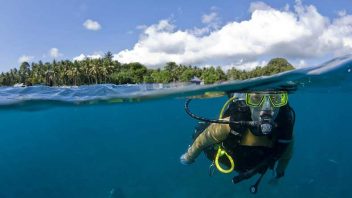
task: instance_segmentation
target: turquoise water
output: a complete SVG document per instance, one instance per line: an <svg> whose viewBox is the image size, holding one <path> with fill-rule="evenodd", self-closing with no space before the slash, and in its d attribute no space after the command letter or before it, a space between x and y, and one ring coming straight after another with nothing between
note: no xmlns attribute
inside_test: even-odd
<svg viewBox="0 0 352 198"><path fill-rule="evenodd" d="M119 86L109 85L63 88L34 87L22 88L0 87L0 198L46 198L79 197L90 198L137 197L250 197L249 186L255 182L256 177L235 185L230 181L235 174L227 175L217 173L212 177L208 176L209 161L202 155L191 166L184 166L179 163L179 158L191 142L191 138L196 121L190 118L184 111L185 97L199 94L209 91L222 91L266 88L294 85L298 88L289 95L290 103L296 112L295 139L294 155L284 177L277 185L267 184L273 173L268 172L261 183L257 197L351 197L352 160L350 150L352 139L351 129L352 93L352 56L344 56L319 66L294 71L274 76L244 81L235 81L213 86L175 85L161 86L141 85ZM219 97L211 99L193 101L191 105L192 111L211 118L215 118L227 97Z"/></svg>

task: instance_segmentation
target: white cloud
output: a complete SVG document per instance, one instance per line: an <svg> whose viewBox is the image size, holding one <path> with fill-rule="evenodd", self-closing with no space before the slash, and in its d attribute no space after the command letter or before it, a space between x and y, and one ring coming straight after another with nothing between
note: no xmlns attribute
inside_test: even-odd
<svg viewBox="0 0 352 198"><path fill-rule="evenodd" d="M144 30L149 26L145 25L139 25L135 28L138 30Z"/></svg>
<svg viewBox="0 0 352 198"><path fill-rule="evenodd" d="M175 28L176 27L167 20L162 20L160 21L158 22L160 23L151 26L145 30L145 33L163 32L172 32Z"/></svg>
<svg viewBox="0 0 352 198"><path fill-rule="evenodd" d="M268 5L266 3L259 1L255 1L257 2L252 2L250 5L249 12L252 13L257 10L270 10L274 8L272 8ZM286 5L287 7L287 4Z"/></svg>
<svg viewBox="0 0 352 198"><path fill-rule="evenodd" d="M87 55L87 58L92 59L97 59L102 58L102 55L100 54L95 54L91 55Z"/></svg>
<svg viewBox="0 0 352 198"><path fill-rule="evenodd" d="M94 21L90 19L86 20L83 24L84 27L89 30L96 31L100 30L101 29L101 25L96 21Z"/></svg>
<svg viewBox="0 0 352 198"><path fill-rule="evenodd" d="M212 11L208 14L204 14L201 19L202 23L206 25L207 26L199 28L197 27L192 28L194 29L188 30L186 30L190 33L196 36L203 36L210 33L211 32L217 30L220 26L220 18L217 11L219 9L213 6L210 10Z"/></svg>
<svg viewBox="0 0 352 198"><path fill-rule="evenodd" d="M341 10L337 12L338 16L342 17L347 15L347 11L345 10Z"/></svg>
<svg viewBox="0 0 352 198"><path fill-rule="evenodd" d="M145 29L139 40L132 49L126 49L115 54L114 58L123 63L134 62L140 62L148 66L155 67L159 67L170 61L174 61L180 64L207 65L244 65L257 62L265 59L269 57L283 57L299 63L299 60L304 60L306 65L310 60L321 57L341 55L352 51L352 15L345 15L330 19L319 13L315 6L309 5L302 5L301 1L296 1L292 11L288 8L280 10L272 8L262 3L251 4L252 9L251 17L247 20L230 22L216 29L209 31L208 27L182 30L177 29L174 24L166 20L162 20L158 23L150 26Z"/></svg>
<svg viewBox="0 0 352 198"><path fill-rule="evenodd" d="M199 28L195 27L194 29L188 31L189 33L194 35L196 36L200 36L210 33L212 29L208 26L206 27Z"/></svg>
<svg viewBox="0 0 352 198"><path fill-rule="evenodd" d="M87 59L98 59L103 57L102 53L100 52L96 52L91 55L80 54L79 56L73 58L73 61L81 61Z"/></svg>
<svg viewBox="0 0 352 198"><path fill-rule="evenodd" d="M57 58L63 55L64 54L60 53L58 48L51 48L49 51L49 53L50 57L55 58Z"/></svg>
<svg viewBox="0 0 352 198"><path fill-rule="evenodd" d="M218 19L218 14L216 12L212 12L209 14L204 14L202 17L202 23L207 24L212 23Z"/></svg>
<svg viewBox="0 0 352 198"><path fill-rule="evenodd" d="M260 67L264 66L268 63L265 61L256 61L244 62L244 60L243 59L235 63L226 65L221 68L226 71L234 67L235 68L239 70L245 70L247 71L252 70L259 66Z"/></svg>
<svg viewBox="0 0 352 198"><path fill-rule="evenodd" d="M146 25L139 25L134 28L137 29L139 31L143 31L147 28L149 27ZM131 30L126 33L130 34L133 34L134 32L135 31Z"/></svg>
<svg viewBox="0 0 352 198"><path fill-rule="evenodd" d="M86 57L84 54L80 54L80 55L73 58L73 61L81 61L87 58Z"/></svg>
<svg viewBox="0 0 352 198"><path fill-rule="evenodd" d="M22 55L24 56L19 57L18 62L18 63L29 62L33 60L34 58L34 56Z"/></svg>

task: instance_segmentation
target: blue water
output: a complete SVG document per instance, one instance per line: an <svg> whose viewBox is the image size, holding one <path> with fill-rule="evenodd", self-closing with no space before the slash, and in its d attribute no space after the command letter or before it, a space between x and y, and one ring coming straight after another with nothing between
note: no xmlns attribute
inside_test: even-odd
<svg viewBox="0 0 352 198"><path fill-rule="evenodd" d="M87 198L132 197L252 197L248 190L256 178L234 185L231 181L234 174L228 175L217 173L212 177L208 176L209 161L202 155L191 166L184 166L179 163L179 158L191 142L191 138L196 121L187 116L183 108L186 96L198 95L207 91L221 91L263 88L285 85L296 85L298 89L289 94L290 105L296 110L295 141L294 155L286 171L286 175L275 185L267 184L273 173L268 172L261 183L257 197L351 197L352 161L350 145L352 141L351 127L352 95L352 56L346 56L318 66L273 76L244 81L236 81L210 86L193 86L169 85L165 87L145 85L118 86L106 85L66 88L53 88L43 87L17 88L4 87L0 89L0 198L43 198L82 197ZM215 118L227 97L219 97L205 100L196 100L191 104L192 111L207 117Z"/></svg>

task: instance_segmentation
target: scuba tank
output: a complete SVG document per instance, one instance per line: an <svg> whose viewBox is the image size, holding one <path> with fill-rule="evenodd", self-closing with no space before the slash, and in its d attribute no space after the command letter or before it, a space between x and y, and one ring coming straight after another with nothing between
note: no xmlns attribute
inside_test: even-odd
<svg viewBox="0 0 352 198"><path fill-rule="evenodd" d="M261 126L262 123L251 121L251 113L249 108L246 104L244 100L238 99L237 96L233 96L227 101L222 109L218 120L213 119L209 119L198 116L190 112L189 108L189 104L192 99L188 99L185 104L185 109L188 114L192 117L196 119L201 121L195 128L195 132L193 135L193 141L212 123L229 124L231 131L228 139L232 140L222 142L222 144L215 146L209 146L203 150L207 158L211 161L213 161L212 167L214 167L215 159L231 171L224 170L225 172L221 171L218 166L216 166L221 172L226 173L230 173L234 168L233 161L232 157L236 159L236 156L230 150L236 150L236 148L240 143L243 133L250 128ZM236 171L239 171L239 174L233 178L233 183L237 183L245 179L251 178L253 176L259 173L261 175L258 180L255 184L251 186L250 190L252 193L256 193L259 184L263 176L268 168L272 168L278 158L274 157L269 154L262 162L249 169L242 169L240 164L236 169ZM287 108L283 108L285 109L286 115L289 110L289 114L293 117L290 122L293 127L294 120L294 110L287 105ZM221 152L225 152L227 157L216 157ZM223 117L230 117L230 120L222 120ZM226 144L226 142L231 142L231 144ZM288 117L284 116L283 120ZM292 135L292 129L288 131L290 131ZM229 149L228 145L232 145Z"/></svg>

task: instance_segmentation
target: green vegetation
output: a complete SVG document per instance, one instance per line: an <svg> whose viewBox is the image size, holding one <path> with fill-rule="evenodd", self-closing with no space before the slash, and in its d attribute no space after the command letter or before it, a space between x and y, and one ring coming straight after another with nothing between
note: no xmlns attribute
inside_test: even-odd
<svg viewBox="0 0 352 198"><path fill-rule="evenodd" d="M117 61L112 60L112 53L108 51L102 59L86 59L82 61L71 61L67 60L59 61L54 61L51 63L44 63L41 61L31 64L24 62L21 64L19 70L13 68L8 72L0 74L0 85L10 86L18 83L22 83L27 85L42 84L59 86L66 85L79 85L109 83L117 84L138 83L159 83L182 82L187 82L195 76L203 80L205 84L209 84L229 80L241 80L266 75L270 75L281 72L294 69L294 67L283 58L277 58L273 59L264 67L258 67L251 71L238 70L234 68L230 69L226 73L219 67L200 68L193 66L178 65L173 62L167 63L163 69L149 69L145 66L139 63L122 64Z"/></svg>

